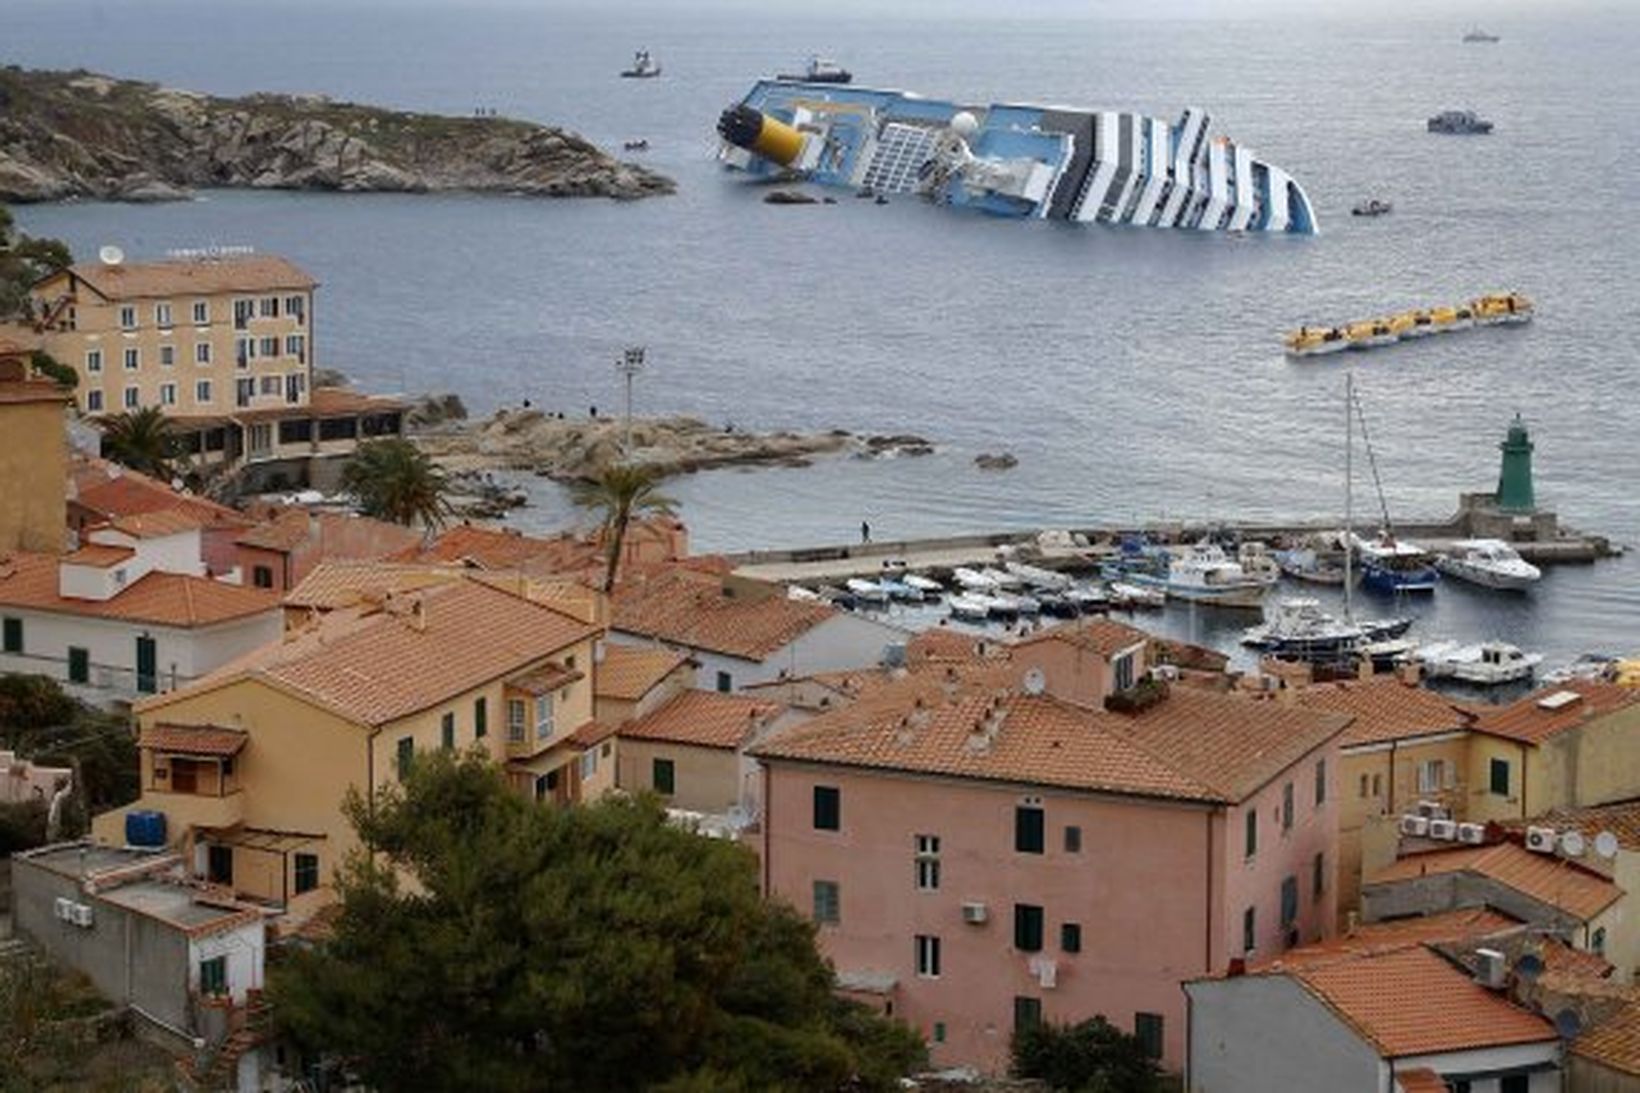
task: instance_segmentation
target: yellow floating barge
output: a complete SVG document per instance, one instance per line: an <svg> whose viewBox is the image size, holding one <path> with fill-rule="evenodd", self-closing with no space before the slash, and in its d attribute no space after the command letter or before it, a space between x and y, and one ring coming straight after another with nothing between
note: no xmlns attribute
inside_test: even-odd
<svg viewBox="0 0 1640 1093"><path fill-rule="evenodd" d="M1423 309L1333 326L1305 326L1286 335L1284 345L1288 355L1294 357L1318 356L1350 349L1368 349L1438 334L1484 326L1523 324L1531 320L1535 307L1529 299L1519 293L1486 294L1460 305Z"/></svg>

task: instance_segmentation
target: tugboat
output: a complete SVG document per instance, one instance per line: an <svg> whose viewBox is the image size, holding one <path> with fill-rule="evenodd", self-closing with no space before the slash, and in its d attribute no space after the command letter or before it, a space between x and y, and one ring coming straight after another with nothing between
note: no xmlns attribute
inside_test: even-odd
<svg viewBox="0 0 1640 1093"><path fill-rule="evenodd" d="M634 55L633 63L631 68L621 71L620 76L624 78L649 78L660 77L662 70L660 64L654 61L648 50L637 50Z"/></svg>
<svg viewBox="0 0 1640 1093"><path fill-rule="evenodd" d="M784 81L846 85L852 83L852 73L839 65L836 61L814 55L809 59L805 72L801 74L778 74L777 79Z"/></svg>
<svg viewBox="0 0 1640 1093"><path fill-rule="evenodd" d="M1494 127L1492 122L1481 119L1473 110L1447 110L1428 119L1427 128L1428 132L1452 135L1481 135L1490 134Z"/></svg>
<svg viewBox="0 0 1640 1093"><path fill-rule="evenodd" d="M1376 198L1370 198L1357 203L1352 208L1352 215L1360 217L1375 217L1387 214L1393 211L1393 203L1386 201L1382 201Z"/></svg>
<svg viewBox="0 0 1640 1093"><path fill-rule="evenodd" d="M1486 32L1477 25L1472 27L1464 36L1462 40L1466 43L1496 43L1500 41L1500 36Z"/></svg>

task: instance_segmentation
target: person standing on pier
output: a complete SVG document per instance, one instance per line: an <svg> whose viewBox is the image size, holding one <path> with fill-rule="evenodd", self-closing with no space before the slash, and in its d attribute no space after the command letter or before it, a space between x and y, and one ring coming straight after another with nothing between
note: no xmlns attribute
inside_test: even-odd
<svg viewBox="0 0 1640 1093"><path fill-rule="evenodd" d="M868 545L871 541L870 526L868 522L863 520L861 524L861 542Z"/></svg>

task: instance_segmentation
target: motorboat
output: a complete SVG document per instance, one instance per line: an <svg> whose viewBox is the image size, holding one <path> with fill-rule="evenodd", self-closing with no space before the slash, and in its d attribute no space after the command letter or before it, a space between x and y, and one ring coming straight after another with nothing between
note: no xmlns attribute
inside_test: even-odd
<svg viewBox="0 0 1640 1093"><path fill-rule="evenodd" d="M777 79L783 81L847 85L852 82L852 73L833 60L815 55L810 58L802 74L778 74Z"/></svg>
<svg viewBox="0 0 1640 1093"><path fill-rule="evenodd" d="M948 601L948 609L953 616L974 621L984 621L990 617L990 606L989 597L980 595L964 593L952 596Z"/></svg>
<svg viewBox="0 0 1640 1093"><path fill-rule="evenodd" d="M1061 591L1070 587L1073 579L1066 574L1023 563L1009 561L1004 563L1003 568L1031 588Z"/></svg>
<svg viewBox="0 0 1640 1093"><path fill-rule="evenodd" d="M1240 643L1280 659L1331 664L1351 662L1360 657L1364 647L1401 638L1412 625L1411 618L1353 621L1343 621L1323 612L1315 598L1293 597L1280 600L1266 616L1266 622L1243 631Z"/></svg>
<svg viewBox="0 0 1640 1093"><path fill-rule="evenodd" d="M1469 44L1488 44L1500 42L1500 36L1488 32L1475 25L1463 35L1462 42Z"/></svg>
<svg viewBox="0 0 1640 1093"><path fill-rule="evenodd" d="M1515 549L1503 541L1494 539L1474 539L1453 542L1450 553L1437 557L1435 565L1443 574L1492 589L1524 590L1541 579L1541 569L1523 560Z"/></svg>
<svg viewBox="0 0 1640 1093"><path fill-rule="evenodd" d="M1113 580L1108 585L1108 601L1114 606L1130 609L1159 608L1165 605L1166 594L1162 589L1150 587L1122 580Z"/></svg>
<svg viewBox="0 0 1640 1093"><path fill-rule="evenodd" d="M1019 604L1016 597L1000 592L990 593L971 593L969 597L984 602L989 617L1000 619L1013 619L1019 616Z"/></svg>
<svg viewBox="0 0 1640 1093"><path fill-rule="evenodd" d="M1393 203L1375 198L1370 198L1359 202L1352 207L1351 211L1353 216L1370 218L1385 215L1393 211Z"/></svg>
<svg viewBox="0 0 1640 1093"><path fill-rule="evenodd" d="M842 588L828 585L819 587L815 590L821 600L835 607L845 610L853 610L858 606L856 598L852 593Z"/></svg>
<svg viewBox="0 0 1640 1093"><path fill-rule="evenodd" d="M999 597L1012 601L1015 614L1023 616L1033 616L1042 614L1042 605L1040 600L1035 596L1027 594L1013 593L998 593Z"/></svg>
<svg viewBox="0 0 1640 1093"><path fill-rule="evenodd" d="M914 587L905 581L887 577L883 577L877 582L880 588L894 601L920 603L924 598L922 591Z"/></svg>
<svg viewBox="0 0 1640 1093"><path fill-rule="evenodd" d="M1281 568L1265 544L1259 541L1250 541L1240 544L1237 553L1237 562L1248 576L1270 585L1277 583L1281 575Z"/></svg>
<svg viewBox="0 0 1640 1093"><path fill-rule="evenodd" d="M1620 659L1614 655L1599 653L1584 653L1569 663L1544 674L1541 678L1544 684L1564 683L1578 680L1601 681L1610 681L1616 673Z"/></svg>
<svg viewBox="0 0 1640 1093"><path fill-rule="evenodd" d="M957 567L952 570L953 579L959 586L965 590L973 592L994 592L1000 587L997 581L988 574L968 567Z"/></svg>
<svg viewBox="0 0 1640 1093"><path fill-rule="evenodd" d="M637 139L623 142L623 150L630 152L637 152L646 151L650 148L647 139Z"/></svg>
<svg viewBox="0 0 1640 1093"><path fill-rule="evenodd" d="M662 69L659 63L653 60L648 50L637 50L634 55L634 59L631 67L620 72L620 76L624 78L653 78L661 75Z"/></svg>
<svg viewBox="0 0 1640 1093"><path fill-rule="evenodd" d="M1447 678L1484 686L1500 685L1530 679L1543 658L1541 654L1527 653L1507 642L1488 641L1464 646L1457 642L1441 642L1420 649L1413 655L1427 676L1437 679Z"/></svg>
<svg viewBox="0 0 1640 1093"><path fill-rule="evenodd" d="M1343 330L1337 327L1313 327L1303 326L1285 337L1284 345L1289 356L1304 357L1332 354L1350 348L1350 343Z"/></svg>
<svg viewBox="0 0 1640 1093"><path fill-rule="evenodd" d="M1066 599L1075 605L1082 611L1095 611L1105 609L1110 603L1110 597L1105 590L1097 586L1076 584L1066 590L1063 594Z"/></svg>
<svg viewBox="0 0 1640 1093"><path fill-rule="evenodd" d="M992 567L985 567L978 572L991 579L999 589L1012 590L1022 588L1025 583L1022 578L1009 571Z"/></svg>
<svg viewBox="0 0 1640 1093"><path fill-rule="evenodd" d="M1474 326L1514 325L1530 322L1535 309L1531 300L1522 294L1510 292L1484 295L1468 302Z"/></svg>
<svg viewBox="0 0 1640 1093"><path fill-rule="evenodd" d="M1490 134L1494 127L1492 122L1482 119L1473 110L1447 110L1429 118L1427 124L1427 132L1451 135L1481 135Z"/></svg>
<svg viewBox="0 0 1640 1093"><path fill-rule="evenodd" d="M924 597L941 595L945 590L940 582L918 574L907 574L901 579L906 585L923 593Z"/></svg>
<svg viewBox="0 0 1640 1093"><path fill-rule="evenodd" d="M1036 593L1035 598L1039 601L1041 614L1056 618L1067 619L1074 619L1082 613L1079 604L1067 594L1048 591Z"/></svg>
<svg viewBox="0 0 1640 1093"><path fill-rule="evenodd" d="M1120 577L1124 582L1153 589L1169 597L1196 603L1235 608L1259 608L1269 583L1251 576L1217 544L1203 541L1178 554L1165 554L1165 568L1155 572L1137 568L1129 570Z"/></svg>
<svg viewBox="0 0 1640 1093"><path fill-rule="evenodd" d="M824 602L824 597L818 592L799 585L792 585L787 587L787 598L792 601L805 602Z"/></svg>
<svg viewBox="0 0 1640 1093"><path fill-rule="evenodd" d="M1282 574L1297 581L1321 585L1336 586L1344 584L1345 575L1341 560L1329 557L1312 547L1299 547L1272 553Z"/></svg>
<svg viewBox="0 0 1640 1093"><path fill-rule="evenodd" d="M870 604L886 604L889 600L889 592L882 584L870 580L859 578L850 578L844 583L848 592L853 595L858 602Z"/></svg>
<svg viewBox="0 0 1640 1093"><path fill-rule="evenodd" d="M1373 540L1352 535L1353 546L1361 567L1363 587L1383 592L1433 592L1439 580L1439 574L1429 553L1412 542L1399 539L1386 531Z"/></svg>

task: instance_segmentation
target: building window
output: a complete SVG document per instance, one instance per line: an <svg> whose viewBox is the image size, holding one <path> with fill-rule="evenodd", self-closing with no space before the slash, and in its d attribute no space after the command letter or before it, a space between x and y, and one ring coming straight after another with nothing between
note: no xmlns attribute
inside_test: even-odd
<svg viewBox="0 0 1640 1093"><path fill-rule="evenodd" d="M156 326L167 329L172 327L172 305L168 302L155 304L155 322Z"/></svg>
<svg viewBox="0 0 1640 1093"><path fill-rule="evenodd" d="M536 696L535 705L536 735L537 739L545 739L550 737L554 730L554 718L553 697L550 693Z"/></svg>
<svg viewBox="0 0 1640 1093"><path fill-rule="evenodd" d="M940 938L932 935L915 935L915 954L916 974L922 978L938 979L940 975Z"/></svg>
<svg viewBox="0 0 1640 1093"><path fill-rule="evenodd" d="M915 878L917 891L934 891L940 888L940 840L938 836L930 835L915 835Z"/></svg>
<svg viewBox="0 0 1640 1093"><path fill-rule="evenodd" d="M731 673L719 670L716 674L716 690L721 693L730 693L732 690L732 680Z"/></svg>
<svg viewBox="0 0 1640 1093"><path fill-rule="evenodd" d="M484 738L487 734L487 699L481 696L474 700L474 733L475 739Z"/></svg>
<svg viewBox="0 0 1640 1093"><path fill-rule="evenodd" d="M279 314L279 299L275 296L262 298L258 301L260 318L277 318Z"/></svg>
<svg viewBox="0 0 1640 1093"><path fill-rule="evenodd" d="M1071 825L1064 828L1064 849L1066 853L1080 853L1082 846L1082 832L1080 826Z"/></svg>
<svg viewBox="0 0 1640 1093"><path fill-rule="evenodd" d="M195 397L195 402L203 404L212 402L212 386L210 380L200 380L196 382Z"/></svg>
<svg viewBox="0 0 1640 1093"><path fill-rule="evenodd" d="M1531 1083L1530 1074L1512 1074L1501 1078L1498 1085L1499 1093L1530 1093Z"/></svg>
<svg viewBox="0 0 1640 1093"><path fill-rule="evenodd" d="M305 336L292 334L285 337L285 355L301 360L305 359Z"/></svg>
<svg viewBox="0 0 1640 1093"><path fill-rule="evenodd" d="M259 340L258 351L260 356L266 358L277 358L280 354L280 339L276 336L264 336Z"/></svg>
<svg viewBox="0 0 1640 1093"><path fill-rule="evenodd" d="M580 756L580 775L583 781L590 779L596 773L598 762L598 752L594 749L589 749Z"/></svg>
<svg viewBox="0 0 1640 1093"><path fill-rule="evenodd" d="M159 402L163 406L172 406L176 405L177 399L177 388L175 383L165 383L160 386L159 392L160 396Z"/></svg>
<svg viewBox="0 0 1640 1093"><path fill-rule="evenodd" d="M670 796L675 793L675 769L674 762L669 759L655 758L652 762L652 785L654 790L661 795Z"/></svg>
<svg viewBox="0 0 1640 1093"><path fill-rule="evenodd" d="M1369 798L1369 776L1365 774L1361 774L1359 781L1359 798L1364 799Z"/></svg>
<svg viewBox="0 0 1640 1093"><path fill-rule="evenodd" d="M1492 794L1507 797L1510 791L1510 764L1508 760L1496 758L1491 758L1489 765L1489 789Z"/></svg>
<svg viewBox="0 0 1640 1093"><path fill-rule="evenodd" d="M1294 822L1294 790L1293 783L1288 782L1283 785L1281 812L1281 821L1283 833L1290 832Z"/></svg>
<svg viewBox="0 0 1640 1093"><path fill-rule="evenodd" d="M90 373L100 373L102 370L102 353L100 349L87 350L85 357L86 365L86 370Z"/></svg>
<svg viewBox="0 0 1640 1093"><path fill-rule="evenodd" d="M447 751L454 750L455 744L455 716L453 712L445 712L441 718L441 747Z"/></svg>
<svg viewBox="0 0 1640 1093"><path fill-rule="evenodd" d="M812 887L813 897L813 918L816 923L835 924L840 923L840 894L838 882L826 880L815 880Z"/></svg>
<svg viewBox="0 0 1640 1093"><path fill-rule="evenodd" d="M85 684L89 682L89 652L87 648L70 646L67 651L68 659L68 678L71 683Z"/></svg>
<svg viewBox="0 0 1640 1093"><path fill-rule="evenodd" d="M305 308L303 297L299 295L285 296L284 306L287 315L296 319L299 323L303 320Z"/></svg>
<svg viewBox="0 0 1640 1093"><path fill-rule="evenodd" d="M1321 806L1326 800L1326 765L1325 760L1321 760L1316 763L1315 770L1314 801L1316 806Z"/></svg>
<svg viewBox="0 0 1640 1093"><path fill-rule="evenodd" d="M1242 925L1242 945L1244 952L1250 953L1256 949L1256 930L1255 907L1249 906L1244 911Z"/></svg>
<svg viewBox="0 0 1640 1093"><path fill-rule="evenodd" d="M269 396L277 397L282 390L281 378L276 375L261 376L259 382L259 394L264 397Z"/></svg>
<svg viewBox="0 0 1640 1093"><path fill-rule="evenodd" d="M1253 858L1256 854L1258 845L1258 817L1256 808L1250 806L1245 813L1244 852L1244 856L1249 859Z"/></svg>
<svg viewBox="0 0 1640 1093"><path fill-rule="evenodd" d="M1079 923L1066 922L1061 925L1060 947L1063 952L1070 953L1079 953L1081 949L1081 929Z"/></svg>
<svg viewBox="0 0 1640 1093"><path fill-rule="evenodd" d="M244 337L237 337L235 341L235 348L236 366L242 369L248 367L248 362L256 357L256 343L254 338Z"/></svg>
<svg viewBox="0 0 1640 1093"><path fill-rule="evenodd" d="M121 328L125 330L134 330L137 326L137 312L134 305L122 305L119 309L119 323Z"/></svg>
<svg viewBox="0 0 1640 1093"><path fill-rule="evenodd" d="M408 780L414 760L414 739L408 736L400 738L397 744L396 762L398 779L402 782Z"/></svg>
<svg viewBox="0 0 1640 1093"><path fill-rule="evenodd" d="M1382 798L1382 776L1375 773L1372 777L1372 797L1377 798Z"/></svg>
<svg viewBox="0 0 1640 1093"><path fill-rule="evenodd" d="M248 299L235 299L233 303L234 329L246 329L250 320L254 314L255 301Z"/></svg>
<svg viewBox="0 0 1640 1093"><path fill-rule="evenodd" d="M1130 689L1134 684L1134 654L1129 653L1118 657L1112 661L1113 681L1113 686L1116 691L1124 691Z"/></svg>
<svg viewBox="0 0 1640 1093"><path fill-rule="evenodd" d="M814 786L812 798L813 826L816 830L840 831L840 789L832 786Z"/></svg>
<svg viewBox="0 0 1640 1093"><path fill-rule="evenodd" d="M1591 951L1598 955L1603 955L1606 947L1606 928L1600 927L1595 930L1591 936L1590 947Z"/></svg>
<svg viewBox="0 0 1640 1093"><path fill-rule="evenodd" d="M1314 856L1312 863L1312 894L1315 899L1320 899L1325 889L1325 860L1323 852L1317 852Z"/></svg>
<svg viewBox="0 0 1640 1093"><path fill-rule="evenodd" d="M1281 882L1280 895L1281 923L1284 929L1296 923L1298 916L1298 882L1296 877L1289 875Z"/></svg>
<svg viewBox="0 0 1640 1093"><path fill-rule="evenodd" d="M932 1038L935 1043L943 1043L946 1039L946 1026L944 1022L934 1022L932 1033Z"/></svg>
<svg viewBox="0 0 1640 1093"><path fill-rule="evenodd" d="M512 743L522 743L526 738L526 730L527 714L526 703L520 699L508 699L507 704L508 740Z"/></svg>
<svg viewBox="0 0 1640 1093"><path fill-rule="evenodd" d="M1028 904L1014 904L1014 948L1023 952L1039 952L1043 946L1044 913L1042 907Z"/></svg>
<svg viewBox="0 0 1640 1093"><path fill-rule="evenodd" d="M100 413L103 409L103 392L99 390L87 391L86 404L86 409L88 413Z"/></svg>
<svg viewBox="0 0 1640 1093"><path fill-rule="evenodd" d="M1139 1012L1135 1016L1135 1035L1146 1057L1153 1059L1161 1059L1163 1051L1163 1018L1160 1014Z"/></svg>
<svg viewBox="0 0 1640 1093"><path fill-rule="evenodd" d="M196 364L207 365L211 363L211 347L209 343L205 342L195 343L194 357Z"/></svg>
<svg viewBox="0 0 1640 1093"><path fill-rule="evenodd" d="M1435 793L1442 789L1445 777L1445 761L1440 759L1432 759L1421 762L1418 768L1418 792L1423 793Z"/></svg>
<svg viewBox="0 0 1640 1093"><path fill-rule="evenodd" d="M252 570L253 584L255 588L268 589L273 588L273 572L271 567L266 565L255 565Z"/></svg>
<svg viewBox="0 0 1640 1093"><path fill-rule="evenodd" d="M160 362L161 366L168 367L173 366L175 362L175 347L171 345L162 345L160 348Z"/></svg>
<svg viewBox="0 0 1640 1093"><path fill-rule="evenodd" d="M1015 852L1025 853L1042 854L1045 848L1044 831L1045 827L1044 810L1036 806L1016 806L1015 815Z"/></svg>
<svg viewBox="0 0 1640 1093"><path fill-rule="evenodd" d="M140 388L133 386L128 386L123 391L123 407L129 410L134 410L140 408L141 403L140 394Z"/></svg>
<svg viewBox="0 0 1640 1093"><path fill-rule="evenodd" d="M203 996L222 996L228 993L226 956L217 956L201 961L199 972L199 990Z"/></svg>
<svg viewBox="0 0 1640 1093"><path fill-rule="evenodd" d="M1015 996L1013 1001L1014 1023L1014 1031L1016 1035L1024 1030L1040 1026L1042 1021L1041 1002L1038 998L1023 996Z"/></svg>
<svg viewBox="0 0 1640 1093"><path fill-rule="evenodd" d="M140 369L140 347L126 347L123 352L123 366L126 371L135 371Z"/></svg>
<svg viewBox="0 0 1640 1093"><path fill-rule="evenodd" d="M192 303L192 314L193 322L198 325L205 325L209 323L209 302L204 300L199 300Z"/></svg>
<svg viewBox="0 0 1640 1093"><path fill-rule="evenodd" d="M293 865L294 877L294 890L296 894L302 894L318 887L319 881L319 860L316 854L299 852L294 855Z"/></svg>

